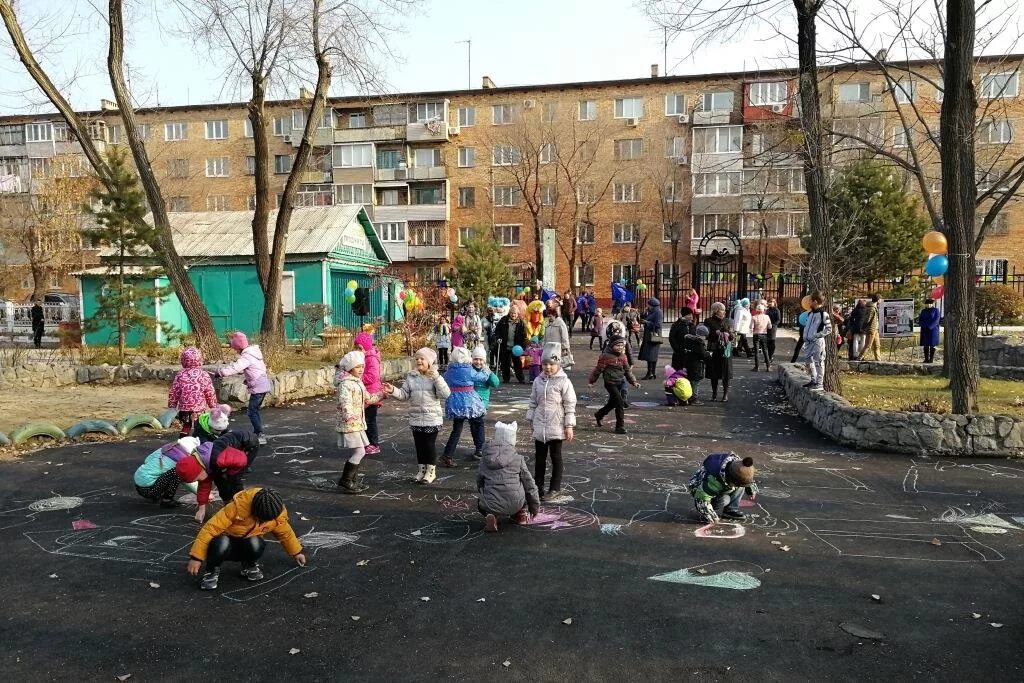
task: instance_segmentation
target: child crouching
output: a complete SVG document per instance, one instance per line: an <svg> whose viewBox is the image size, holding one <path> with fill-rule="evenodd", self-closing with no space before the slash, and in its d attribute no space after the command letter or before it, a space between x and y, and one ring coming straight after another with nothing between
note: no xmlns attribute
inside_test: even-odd
<svg viewBox="0 0 1024 683"><path fill-rule="evenodd" d="M539 491L524 458L516 451L517 423L496 422L494 437L487 445L478 469L477 484L479 500L478 509L485 517L485 532L498 532L498 516L510 516L516 524L529 524L532 515L537 515L539 507Z"/></svg>
<svg viewBox="0 0 1024 683"><path fill-rule="evenodd" d="M681 369L677 370L670 365L664 365L665 380L664 387L666 406L686 405L690 396L683 398L679 394L688 394L689 386L686 369ZM677 390L677 384L679 380L683 380L683 385L684 389Z"/></svg>
<svg viewBox="0 0 1024 683"><path fill-rule="evenodd" d="M739 508L744 493L750 494L752 501L757 494L757 487L754 481L756 473L753 459L749 457L741 459L735 452L710 454L688 482L688 490L694 499L696 509L700 518L706 523L716 523L721 519L742 521L746 518Z"/></svg>
<svg viewBox="0 0 1024 683"><path fill-rule="evenodd" d="M229 417L231 410L231 406L227 404L215 405L211 410L203 412L197 420L193 429L192 436L198 438L201 444L214 441L227 430L229 423Z"/></svg>

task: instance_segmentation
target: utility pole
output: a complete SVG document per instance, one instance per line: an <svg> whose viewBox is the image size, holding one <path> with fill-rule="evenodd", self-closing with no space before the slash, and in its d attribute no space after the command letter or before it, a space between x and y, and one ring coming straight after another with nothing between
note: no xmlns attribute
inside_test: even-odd
<svg viewBox="0 0 1024 683"><path fill-rule="evenodd" d="M471 39L460 41L455 41L459 44L464 43L467 45L467 89L472 89L471 62Z"/></svg>

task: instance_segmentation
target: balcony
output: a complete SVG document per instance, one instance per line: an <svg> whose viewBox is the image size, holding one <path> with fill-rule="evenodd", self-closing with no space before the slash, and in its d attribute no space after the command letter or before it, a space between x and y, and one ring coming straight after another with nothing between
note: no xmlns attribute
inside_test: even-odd
<svg viewBox="0 0 1024 683"><path fill-rule="evenodd" d="M313 147L328 147L332 145L334 141L334 131L330 128L317 128L311 139L311 143ZM285 136L285 142L290 144L295 148L299 147L301 143L303 131L300 129L293 129L290 134Z"/></svg>
<svg viewBox="0 0 1024 683"><path fill-rule="evenodd" d="M374 221L379 222L440 221L447 221L449 217L449 208L447 204L416 204L406 205L378 205L374 207Z"/></svg>
<svg viewBox="0 0 1024 683"><path fill-rule="evenodd" d="M300 176L300 183L305 184L323 184L332 182L332 171L312 170L305 170Z"/></svg>
<svg viewBox="0 0 1024 683"><path fill-rule="evenodd" d="M405 137L405 126L399 125L389 125L387 126L376 126L363 128L335 129L333 133L333 143L372 142L377 142L401 140Z"/></svg>
<svg viewBox="0 0 1024 683"><path fill-rule="evenodd" d="M444 180L446 177L446 170L444 166L434 166L430 167L412 167L407 169L408 180Z"/></svg>
<svg viewBox="0 0 1024 683"><path fill-rule="evenodd" d="M738 195L709 195L703 196L699 195L693 197L691 201L691 212L693 215L730 213L738 213L741 207L741 197Z"/></svg>
<svg viewBox="0 0 1024 683"><path fill-rule="evenodd" d="M692 115L691 120L691 125L727 125L733 123L733 110L719 110L703 111L695 110Z"/></svg>
<svg viewBox="0 0 1024 683"><path fill-rule="evenodd" d="M737 152L717 153L693 153L691 156L691 173L738 171L743 168L743 154L738 151Z"/></svg>
<svg viewBox="0 0 1024 683"><path fill-rule="evenodd" d="M419 142L428 141L432 142L445 141L449 141L449 128L447 120L438 118L422 122L407 123L405 137L410 142Z"/></svg>
<svg viewBox="0 0 1024 683"><path fill-rule="evenodd" d="M774 211L806 210L807 206L806 195L802 194L780 193L754 193L754 194L743 194L741 210L746 211L763 211L767 210Z"/></svg>
<svg viewBox="0 0 1024 683"><path fill-rule="evenodd" d="M408 251L409 260L433 260L446 261L449 257L449 252L447 244L439 245L417 245L409 244Z"/></svg>
<svg viewBox="0 0 1024 683"><path fill-rule="evenodd" d="M409 176L409 168L377 168L374 172L374 180L377 182L402 182L408 180Z"/></svg>

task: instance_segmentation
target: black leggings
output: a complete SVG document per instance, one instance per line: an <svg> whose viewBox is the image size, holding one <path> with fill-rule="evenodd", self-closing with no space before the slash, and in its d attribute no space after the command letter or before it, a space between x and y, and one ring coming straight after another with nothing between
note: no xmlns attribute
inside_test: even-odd
<svg viewBox="0 0 1024 683"><path fill-rule="evenodd" d="M753 337L753 352L755 364L755 369L757 369L759 364L758 351L760 350L766 366L771 364L770 356L768 348L768 343L767 336L762 334L755 334Z"/></svg>
<svg viewBox="0 0 1024 683"><path fill-rule="evenodd" d="M737 333L737 341L735 348L738 352L741 348L748 358L752 357L752 351L748 341L748 335L743 333Z"/></svg>
<svg viewBox="0 0 1024 683"><path fill-rule="evenodd" d="M235 495L243 490L244 484L241 474L232 475L224 473L216 473L212 475L213 482L224 505L226 505L232 500Z"/></svg>
<svg viewBox="0 0 1024 683"><path fill-rule="evenodd" d="M371 445L379 446L379 441L377 419L378 410L380 406L376 405L367 405L365 408L366 432L367 438Z"/></svg>
<svg viewBox="0 0 1024 683"><path fill-rule="evenodd" d="M538 489L542 490L544 485L547 458L550 454L552 468L549 491L560 491L563 471L562 446L563 440L554 440L543 442L535 440L535 479Z"/></svg>
<svg viewBox="0 0 1024 683"><path fill-rule="evenodd" d="M775 350L776 352L776 337L773 335L767 337L767 348L769 360L770 361L774 360Z"/></svg>
<svg viewBox="0 0 1024 683"><path fill-rule="evenodd" d="M208 546L206 563L208 571L219 568L222 563L226 561L240 562L245 566L255 565L264 552L266 545L262 538L257 536L240 538L221 535L214 538Z"/></svg>
<svg viewBox="0 0 1024 683"><path fill-rule="evenodd" d="M502 382L507 384L510 379L510 373L514 372L516 379L520 384L524 383L524 375L522 366L521 357L516 357L512 354L511 349L507 348L503 342L500 348L499 357Z"/></svg>
<svg viewBox="0 0 1024 683"><path fill-rule="evenodd" d="M412 432L416 453L417 463L421 465L436 465L437 458L436 449L436 442L438 434L437 427L431 431L419 430L414 428Z"/></svg>
<svg viewBox="0 0 1024 683"><path fill-rule="evenodd" d="M176 470L172 468L159 476L153 484L147 487L143 487L136 485L137 492L144 498L155 501L160 500L173 500L180 483Z"/></svg>
<svg viewBox="0 0 1024 683"><path fill-rule="evenodd" d="M176 416L181 426L179 433L181 437L191 436L192 434L195 423L194 413L191 411L179 411Z"/></svg>
<svg viewBox="0 0 1024 683"><path fill-rule="evenodd" d="M616 429L620 429L624 427L624 412L623 399L619 385L605 383L605 387L608 393L608 400L606 404L597 411L596 415L599 420L614 410L616 422Z"/></svg>
<svg viewBox="0 0 1024 683"><path fill-rule="evenodd" d="M446 348L438 348L437 351L437 362L439 367L445 367L448 363L449 350Z"/></svg>

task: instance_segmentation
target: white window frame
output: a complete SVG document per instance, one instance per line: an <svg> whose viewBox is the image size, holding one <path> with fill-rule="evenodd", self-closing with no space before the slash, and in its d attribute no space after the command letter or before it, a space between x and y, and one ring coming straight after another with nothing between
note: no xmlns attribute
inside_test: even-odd
<svg viewBox="0 0 1024 683"><path fill-rule="evenodd" d="M670 138L666 138L666 145L665 158L676 159L681 158L686 156L686 136L674 136Z"/></svg>
<svg viewBox="0 0 1024 683"><path fill-rule="evenodd" d="M250 139L254 137L254 133L251 120L245 117L243 126L244 132L244 137Z"/></svg>
<svg viewBox="0 0 1024 683"><path fill-rule="evenodd" d="M228 211L228 196L224 195L212 195L206 197L206 203L207 211Z"/></svg>
<svg viewBox="0 0 1024 683"><path fill-rule="evenodd" d="M917 90L917 84L915 80L911 79L901 79L892 83L892 94L894 101L898 104L909 104L916 100Z"/></svg>
<svg viewBox="0 0 1024 683"><path fill-rule="evenodd" d="M492 166L511 166L521 163L521 156L519 150L513 145L500 144L492 146Z"/></svg>
<svg viewBox="0 0 1024 683"><path fill-rule="evenodd" d="M614 108L613 115L615 119L629 119L634 118L639 119L644 117L644 99L641 95L628 97L616 98L614 101Z"/></svg>
<svg viewBox="0 0 1024 683"><path fill-rule="evenodd" d="M735 92L727 90L704 92L700 96L700 111L705 112L732 112L735 106ZM715 105L719 104L716 100L728 98L728 108L723 108Z"/></svg>
<svg viewBox="0 0 1024 683"><path fill-rule="evenodd" d="M501 247L519 247L521 238L521 224L494 224L495 239Z"/></svg>
<svg viewBox="0 0 1024 683"><path fill-rule="evenodd" d="M635 281L637 273L636 264L629 263L631 264L613 264L612 269L612 281L618 282L625 278L629 282Z"/></svg>
<svg viewBox="0 0 1024 683"><path fill-rule="evenodd" d="M579 184L576 189L577 205L588 205L597 203L597 198L594 185L590 183Z"/></svg>
<svg viewBox="0 0 1024 683"><path fill-rule="evenodd" d="M636 244L639 230L637 224L625 222L617 222L613 224L612 233L612 244Z"/></svg>
<svg viewBox="0 0 1024 683"><path fill-rule="evenodd" d="M743 182L742 173L738 171L730 172L714 172L693 174L693 196L732 196L741 194Z"/></svg>
<svg viewBox="0 0 1024 683"><path fill-rule="evenodd" d="M419 102L414 105L414 122L424 122L432 120L445 120L445 109L443 101L429 101L427 102Z"/></svg>
<svg viewBox="0 0 1024 683"><path fill-rule="evenodd" d="M426 148L416 148L413 152L413 164L415 168L434 168L443 166L441 149L433 147ZM420 164L420 157L429 162L428 164Z"/></svg>
<svg viewBox="0 0 1024 683"><path fill-rule="evenodd" d="M168 122L164 124L164 140L168 142L173 141L183 141L188 139L188 122L176 121L174 122Z"/></svg>
<svg viewBox="0 0 1024 683"><path fill-rule="evenodd" d="M374 162L374 152L372 143L350 143L346 144L337 144L332 146L332 164L333 168L369 168L373 166Z"/></svg>
<svg viewBox="0 0 1024 683"><path fill-rule="evenodd" d="M781 105L788 103L789 95L789 83L786 81L760 81L750 83L748 96L750 105L759 107Z"/></svg>
<svg viewBox="0 0 1024 683"><path fill-rule="evenodd" d="M335 185L335 203L338 205L373 205L373 185L368 183L350 183ZM348 197L344 197L347 193Z"/></svg>
<svg viewBox="0 0 1024 683"><path fill-rule="evenodd" d="M492 111L492 125L509 125L514 123L516 118L514 105L510 103L500 103L491 105Z"/></svg>
<svg viewBox="0 0 1024 683"><path fill-rule="evenodd" d="M998 120L989 120L983 126L981 141L986 144L1007 144L1013 141L1014 135L1013 126L1011 121L1007 119L1000 119Z"/></svg>
<svg viewBox="0 0 1024 683"><path fill-rule="evenodd" d="M577 110L578 108L577 117L579 121L592 121L597 119L598 111L596 100L579 100Z"/></svg>
<svg viewBox="0 0 1024 683"><path fill-rule="evenodd" d="M595 268L593 263L581 263L576 265L575 282L575 286L593 286L595 278Z"/></svg>
<svg viewBox="0 0 1024 683"><path fill-rule="evenodd" d="M325 107L322 113L320 121L318 125L318 129L335 129L335 112L333 107Z"/></svg>
<svg viewBox="0 0 1024 683"><path fill-rule="evenodd" d="M492 202L495 207L514 207L519 205L519 188L514 185L495 185L493 189L493 195Z"/></svg>
<svg viewBox="0 0 1024 683"><path fill-rule="evenodd" d="M30 123L25 125L25 142L54 142L53 127L52 122L45 122L43 123Z"/></svg>
<svg viewBox="0 0 1024 683"><path fill-rule="evenodd" d="M168 212L191 212L191 204L190 197L186 196L172 196L168 198ZM184 208L174 208L180 203L184 204Z"/></svg>
<svg viewBox="0 0 1024 683"><path fill-rule="evenodd" d="M941 103L944 97L944 79L941 75L935 78L935 85L936 89L935 96L935 101Z"/></svg>
<svg viewBox="0 0 1024 683"><path fill-rule="evenodd" d="M1019 72L1016 71L1012 72L1004 72L996 74L987 74L982 76L979 97L987 99L999 99L1004 98L1017 97L1019 93ZM999 87L999 79L1005 79L1005 84Z"/></svg>
<svg viewBox="0 0 1024 683"><path fill-rule="evenodd" d="M613 183L613 203L636 203L641 202L641 183L634 182L630 183Z"/></svg>
<svg viewBox="0 0 1024 683"><path fill-rule="evenodd" d="M721 125L723 126L694 127L694 142L692 148L694 154L736 154L742 151L743 126ZM714 145L712 150L704 149L696 143L699 135L705 143L709 135L713 135ZM733 133L739 131L738 142L733 146L734 138ZM723 150L722 142L726 143Z"/></svg>
<svg viewBox="0 0 1024 683"><path fill-rule="evenodd" d="M272 135L276 137L281 137L290 135L292 130L291 123L291 115L274 117L272 123Z"/></svg>
<svg viewBox="0 0 1024 683"><path fill-rule="evenodd" d="M839 85L837 91L837 100L841 103L861 103L870 102L870 82L848 82ZM852 99L844 96L844 90L849 93L854 87L856 90L856 97Z"/></svg>
<svg viewBox="0 0 1024 683"><path fill-rule="evenodd" d="M229 124L227 119L218 119L216 120L209 120L205 121L205 139L210 140L224 140L228 138L229 134Z"/></svg>
<svg viewBox="0 0 1024 683"><path fill-rule="evenodd" d="M458 167L463 168L470 168L475 166L475 147L458 147Z"/></svg>
<svg viewBox="0 0 1024 683"><path fill-rule="evenodd" d="M110 124L106 127L107 133L107 139L110 144L114 145L121 144L122 139L123 129L121 124Z"/></svg>
<svg viewBox="0 0 1024 683"><path fill-rule="evenodd" d="M464 248L469 240L474 235L478 228L471 226L458 227L457 240L457 247Z"/></svg>
<svg viewBox="0 0 1024 683"><path fill-rule="evenodd" d="M553 162L555 158L555 147L554 143L545 143L540 146L538 154L538 161L542 164L548 164Z"/></svg>
<svg viewBox="0 0 1024 683"><path fill-rule="evenodd" d="M741 231L742 221L742 216L738 213L723 213L719 214L696 214L692 215L691 228L691 237L694 239L702 239L704 235L714 230L721 229L728 229L738 233ZM701 222L704 229L700 234L696 230L696 226L698 222ZM709 221L714 224L711 228L707 228ZM734 217L734 220L729 220L729 217ZM729 223L735 223L734 227Z"/></svg>
<svg viewBox="0 0 1024 683"><path fill-rule="evenodd" d="M686 189L685 182L681 180L676 180L674 181L667 181L664 186L664 196L666 202L670 202L685 201L686 197Z"/></svg>
<svg viewBox="0 0 1024 683"><path fill-rule="evenodd" d="M458 108L458 125L461 127L471 127L475 126L475 116L476 106L464 106Z"/></svg>
<svg viewBox="0 0 1024 683"><path fill-rule="evenodd" d="M458 208L475 208L476 202L475 203L476 194L475 192L476 186L460 186L458 189L457 200L458 204ZM463 190L471 190L470 194L472 197L472 202L468 203L464 202Z"/></svg>
<svg viewBox="0 0 1024 683"><path fill-rule="evenodd" d="M644 143L643 138L624 138L614 140L614 156L617 161L637 160L643 158L644 148ZM623 154L623 150L628 146L628 154Z"/></svg>
<svg viewBox="0 0 1024 683"><path fill-rule="evenodd" d="M375 223L375 227L379 238L382 242L397 243L407 243L407 223L403 221Z"/></svg>
<svg viewBox="0 0 1024 683"><path fill-rule="evenodd" d="M908 132L903 126L894 126L893 131L893 141L892 143L894 148L905 148L909 147L909 137Z"/></svg>
<svg viewBox="0 0 1024 683"><path fill-rule="evenodd" d="M547 123L552 123L556 121L559 107L557 102L545 102L542 111L542 122Z"/></svg>
<svg viewBox="0 0 1024 683"><path fill-rule="evenodd" d="M685 94L665 94L665 116L681 116L686 114L686 99Z"/></svg>
<svg viewBox="0 0 1024 683"><path fill-rule="evenodd" d="M151 136L151 124L146 123L142 123L137 125L137 131L139 140L144 142L149 140Z"/></svg>
<svg viewBox="0 0 1024 683"><path fill-rule="evenodd" d="M274 174L281 175L290 173L294 163L294 155L274 155ZM281 159L288 159L287 169L281 171L281 167L278 162Z"/></svg>
<svg viewBox="0 0 1024 683"><path fill-rule="evenodd" d="M246 155L246 176L254 176L256 172L256 157L253 155Z"/></svg>
<svg viewBox="0 0 1024 683"><path fill-rule="evenodd" d="M214 157L205 159L206 177L228 177L229 173L229 162L228 157Z"/></svg>
<svg viewBox="0 0 1024 683"><path fill-rule="evenodd" d="M553 184L543 184L539 187L540 201L540 206L554 206L557 201L557 186Z"/></svg>
<svg viewBox="0 0 1024 683"><path fill-rule="evenodd" d="M596 227L593 222L585 221L580 221L577 223L576 238L576 243L582 245L594 244L596 239Z"/></svg>
<svg viewBox="0 0 1024 683"><path fill-rule="evenodd" d="M369 117L365 112L353 112L348 115L348 129L359 129L368 127Z"/></svg>
<svg viewBox="0 0 1024 683"><path fill-rule="evenodd" d="M296 306L296 283L294 271L283 271L281 275L280 296L281 300L282 312L286 315L294 314Z"/></svg>

